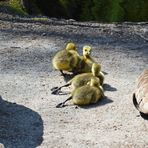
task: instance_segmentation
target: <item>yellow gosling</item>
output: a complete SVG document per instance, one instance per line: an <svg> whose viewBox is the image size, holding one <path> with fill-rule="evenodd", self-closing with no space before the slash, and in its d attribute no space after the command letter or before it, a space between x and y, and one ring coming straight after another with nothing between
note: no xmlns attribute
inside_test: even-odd
<svg viewBox="0 0 148 148"><path fill-rule="evenodd" d="M74 43L68 43L65 49L62 50L56 53L52 61L53 67L58 70L60 70L63 75L64 75L63 71L67 71L70 72L74 71L77 66L78 63L80 58L79 59L79 55L77 51L76 47Z"/></svg>
<svg viewBox="0 0 148 148"><path fill-rule="evenodd" d="M104 92L102 86L100 86L100 85L93 77L90 82L90 84L87 84L83 86L77 88L73 91L72 92L69 98L63 102L59 104L56 106L57 108L64 107L66 102L70 100L72 100L72 102L73 104L82 106L83 105L87 105L95 103L101 99L101 97L105 96L104 95Z"/></svg>
<svg viewBox="0 0 148 148"><path fill-rule="evenodd" d="M96 82L97 82L101 85L103 85L104 80L104 76L102 72L102 74L100 74L101 66L99 64L95 63L93 63L92 68L92 73L84 73L76 75L76 76L69 81L64 85L60 87L55 87L51 89L53 95L54 94L58 94L60 90L64 87L67 87L71 85L73 89L74 89L87 84L91 79L92 78L94 78Z"/></svg>

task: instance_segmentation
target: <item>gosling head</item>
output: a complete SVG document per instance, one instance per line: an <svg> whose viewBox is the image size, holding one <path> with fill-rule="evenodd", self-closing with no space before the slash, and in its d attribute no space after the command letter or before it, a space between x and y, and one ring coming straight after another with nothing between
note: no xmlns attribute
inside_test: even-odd
<svg viewBox="0 0 148 148"><path fill-rule="evenodd" d="M76 50L76 45L72 42L68 43L66 46L66 50Z"/></svg>
<svg viewBox="0 0 148 148"><path fill-rule="evenodd" d="M92 71L93 76L98 76L101 70L101 65L96 63L93 63L91 71Z"/></svg>
<svg viewBox="0 0 148 148"><path fill-rule="evenodd" d="M91 47L89 46L84 46L83 49L83 56L88 57L91 55Z"/></svg>
<svg viewBox="0 0 148 148"><path fill-rule="evenodd" d="M92 86L99 87L100 85L98 81L97 81L93 78L91 78L90 82L90 86Z"/></svg>

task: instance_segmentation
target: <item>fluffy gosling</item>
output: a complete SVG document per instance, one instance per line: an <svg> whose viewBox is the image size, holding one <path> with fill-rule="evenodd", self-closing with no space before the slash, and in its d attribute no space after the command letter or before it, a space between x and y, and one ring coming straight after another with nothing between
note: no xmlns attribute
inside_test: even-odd
<svg viewBox="0 0 148 148"><path fill-rule="evenodd" d="M69 98L63 102L59 104L56 106L57 108L64 107L66 102L70 100L72 100L72 102L73 104L82 106L83 105L87 105L95 103L99 100L104 96L104 92L102 86L100 86L100 84L93 78L92 77L90 83L83 86L77 88L73 91L72 92Z"/></svg>
<svg viewBox="0 0 148 148"><path fill-rule="evenodd" d="M56 53L52 61L53 67L58 70L61 70L59 71L63 74L61 75L64 75L63 71L67 71L70 72L74 71L77 66L79 59L79 55L76 49L76 48L75 44L71 42L72 43L68 43L66 46L66 48Z"/></svg>
<svg viewBox="0 0 148 148"><path fill-rule="evenodd" d="M101 85L103 85L104 79L104 75L105 74L101 73L100 69L101 71L101 66L99 64L95 63L93 63L91 71L93 72L91 73L84 73L77 75L69 81L64 85L60 87L55 87L51 89L52 93L52 94L56 94L59 93L59 92L63 87L67 87L71 85L72 85L72 88L75 89L79 87L87 84L92 78Z"/></svg>
<svg viewBox="0 0 148 148"><path fill-rule="evenodd" d="M78 66L77 72L80 73L84 73L91 72L91 69L92 65L95 61L91 56L91 52L92 48L89 46L84 46L83 49L83 56L80 57L81 59Z"/></svg>

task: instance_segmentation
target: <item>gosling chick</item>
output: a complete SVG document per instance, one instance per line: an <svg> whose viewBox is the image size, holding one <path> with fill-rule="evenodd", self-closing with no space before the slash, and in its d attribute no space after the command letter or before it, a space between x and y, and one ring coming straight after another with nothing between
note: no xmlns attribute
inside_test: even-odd
<svg viewBox="0 0 148 148"><path fill-rule="evenodd" d="M51 89L52 93L53 94L57 94L63 87L67 87L71 85L72 85L72 88L75 89L79 87L87 84L91 79L92 78L94 78L96 82L97 82L101 85L103 85L104 81L104 75L105 74L101 73L100 69L101 71L101 65L97 64L98 63L93 63L91 71L93 72L91 73L84 73L76 75L76 76L69 81L64 85L60 87L55 87Z"/></svg>
<svg viewBox="0 0 148 148"><path fill-rule="evenodd" d="M53 67L56 69L61 71L59 72L63 73L61 74L64 75L63 71L67 71L70 72L74 71L77 66L79 59L79 55L76 49L76 47L74 43L71 42L67 44L65 49L62 50L56 53L52 61Z"/></svg>
<svg viewBox="0 0 148 148"><path fill-rule="evenodd" d="M72 92L69 98L63 102L59 104L56 106L57 108L64 107L66 102L70 100L72 100L72 103L76 105L87 105L95 103L99 100L104 96L104 92L102 86L100 86L100 84L93 78L91 78L90 84L85 85L77 88L73 91Z"/></svg>
<svg viewBox="0 0 148 148"><path fill-rule="evenodd" d="M91 56L91 52L92 48L89 46L84 46L83 49L83 56L80 57L81 59L79 63L77 71L78 73L82 73L91 72L92 65L95 61Z"/></svg>
<svg viewBox="0 0 148 148"><path fill-rule="evenodd" d="M133 95L133 103L137 109L138 109L141 114L146 115L147 115L148 118L148 69L143 72L142 73L139 77L137 81L137 86L135 91Z"/></svg>

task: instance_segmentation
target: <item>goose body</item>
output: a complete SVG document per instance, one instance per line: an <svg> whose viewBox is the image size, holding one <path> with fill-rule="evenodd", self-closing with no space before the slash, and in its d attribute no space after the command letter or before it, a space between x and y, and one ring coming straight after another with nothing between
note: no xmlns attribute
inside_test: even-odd
<svg viewBox="0 0 148 148"><path fill-rule="evenodd" d="M137 86L135 91L133 95L133 102L135 106L141 113L146 114L148 115L148 70L145 70L139 77L137 81Z"/></svg>

